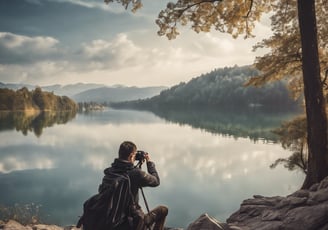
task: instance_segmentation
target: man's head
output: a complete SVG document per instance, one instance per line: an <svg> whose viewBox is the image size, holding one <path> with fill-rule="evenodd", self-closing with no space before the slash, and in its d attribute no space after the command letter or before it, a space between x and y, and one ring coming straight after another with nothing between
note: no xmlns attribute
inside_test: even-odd
<svg viewBox="0 0 328 230"><path fill-rule="evenodd" d="M136 152L137 148L136 145L132 142L128 141L124 141L120 146L119 151L119 159L125 160L129 160L130 162L132 155Z"/></svg>

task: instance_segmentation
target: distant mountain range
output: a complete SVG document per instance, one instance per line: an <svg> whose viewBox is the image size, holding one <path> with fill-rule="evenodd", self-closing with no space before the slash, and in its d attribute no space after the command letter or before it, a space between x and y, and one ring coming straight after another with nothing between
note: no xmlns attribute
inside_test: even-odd
<svg viewBox="0 0 328 230"><path fill-rule="evenodd" d="M78 102L86 101L105 102L115 102L126 101L150 98L154 96L159 94L163 90L167 88L163 87L146 87L142 88L134 87L126 87L120 86L122 87L103 87L87 90L72 96L72 100L73 99Z"/></svg>
<svg viewBox="0 0 328 230"><path fill-rule="evenodd" d="M144 99L152 97L159 94L163 90L167 88L162 86L154 87L128 87L120 85L114 86L107 86L103 84L96 84L76 83L78 84L62 85L58 85L60 84L45 86L40 86L43 91L53 92L54 94L62 96L67 96L73 99L77 102L96 102L100 103L107 102L116 102L120 101L133 100ZM38 86L29 84L14 84L12 83L8 84L0 82L0 88L6 88L16 90L20 89L24 87L30 90L33 90Z"/></svg>
<svg viewBox="0 0 328 230"><path fill-rule="evenodd" d="M262 87L245 87L244 84L253 76L258 75L258 71L250 66L236 66L216 69L210 72L194 78L187 82L183 82L170 88L160 86L156 87L128 87L119 85L115 86L108 86L101 84L88 84L80 83L69 85L60 85L42 86L41 89L62 96L67 96L78 102L87 102L110 103L112 107L128 108L152 110L156 110L159 108L176 108L195 107L199 108L203 107L218 108L226 107L235 108L258 107L288 110L297 109L300 107L301 99L295 101L291 97L285 81L280 81L272 83L268 83ZM8 84L0 83L0 88L19 89L26 86L29 90L34 90L36 86L19 84Z"/></svg>

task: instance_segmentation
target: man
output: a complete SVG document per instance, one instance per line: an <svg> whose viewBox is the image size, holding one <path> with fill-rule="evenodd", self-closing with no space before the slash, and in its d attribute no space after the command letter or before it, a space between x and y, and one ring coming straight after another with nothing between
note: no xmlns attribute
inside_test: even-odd
<svg viewBox="0 0 328 230"><path fill-rule="evenodd" d="M160 180L154 164L150 159L148 152L143 155L147 165L148 174L139 168L134 166L135 159L137 151L137 148L135 144L129 141L125 141L120 145L118 154L118 158L116 158L112 164L112 166L104 170L105 175L102 183L99 188L101 190L102 187L106 187L106 179L107 175L114 173L119 174L127 174L130 179L130 185L132 196L132 204L126 209L127 215L133 216L126 219L123 224L119 225L116 229L122 230L126 230L130 229L137 230L151 229L156 230L163 230L164 228L165 219L168 213L167 207L163 206L159 206L151 211L147 214L144 214L138 202L139 200L139 188L146 187L154 187L159 186Z"/></svg>

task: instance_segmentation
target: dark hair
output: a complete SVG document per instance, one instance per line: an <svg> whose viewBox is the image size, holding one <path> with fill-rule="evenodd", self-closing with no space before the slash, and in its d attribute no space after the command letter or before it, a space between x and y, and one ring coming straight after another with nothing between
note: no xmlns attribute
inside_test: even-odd
<svg viewBox="0 0 328 230"><path fill-rule="evenodd" d="M119 150L119 158L125 160L127 160L132 152L136 150L137 148L135 144L133 142L129 141L125 141L120 145Z"/></svg>

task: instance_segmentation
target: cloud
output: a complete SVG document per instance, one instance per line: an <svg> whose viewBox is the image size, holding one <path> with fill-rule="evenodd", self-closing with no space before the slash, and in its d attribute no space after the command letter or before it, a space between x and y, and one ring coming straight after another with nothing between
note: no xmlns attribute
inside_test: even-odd
<svg viewBox="0 0 328 230"><path fill-rule="evenodd" d="M103 1L98 1L86 0L88 1L82 0L57 0L54 2L67 3L73 4L88 8L95 8L103 10L109 10L109 9ZM54 1L52 0L47 0L50 1Z"/></svg>
<svg viewBox="0 0 328 230"><path fill-rule="evenodd" d="M252 47L261 37L245 40L241 38L232 39L230 35L215 31L197 34L188 27L179 27L181 33L176 40L169 41L164 37L159 37L156 33L158 29L154 21L159 10L165 6L164 2L144 0L145 7L132 16L129 10L125 10L120 4L114 3L107 5L102 1L92 0L24 0L24 4L17 8L15 3L20 0L6 0L8 9L2 12L2 18L7 24L0 24L4 32L0 32L0 73L2 82L19 82L42 85L55 84L69 84L79 82L90 82L111 85L118 84L142 86L157 85L172 86L182 81L186 81L219 67L251 64L258 53L251 52ZM257 31L262 35L268 33L270 25L260 24Z"/></svg>
<svg viewBox="0 0 328 230"><path fill-rule="evenodd" d="M119 4L112 4L114 3L109 4L105 4L105 2L104 1L86 0L46 0L44 1L51 2L65 4L70 4L86 8L92 9L96 9L106 11L108 11L112 13L118 14L127 11ZM45 4L45 3L39 0L25 0L26 2L31 4L40 5Z"/></svg>
<svg viewBox="0 0 328 230"><path fill-rule="evenodd" d="M54 57L59 53L59 49L57 48L58 40L51 37L32 37L24 36L6 32L0 32L0 64L19 64L34 63L38 61Z"/></svg>
<svg viewBox="0 0 328 230"><path fill-rule="evenodd" d="M86 1L80 0L45 0L49 2L64 3L68 3L82 6L90 8L93 8L100 5L104 5L104 3L103 2L99 3L95 2L91 0ZM24 0L28 3L33 4L40 5L43 3L39 0Z"/></svg>
<svg viewBox="0 0 328 230"><path fill-rule="evenodd" d="M197 36L200 38L198 39L193 40L192 44L199 55L212 56L218 56L218 54L222 54L222 53L226 54L230 53L234 51L236 46L231 39L225 37L221 35L222 36L214 36L216 35L210 33L206 33L201 36Z"/></svg>
<svg viewBox="0 0 328 230"><path fill-rule="evenodd" d="M108 68L115 67L113 68L122 67L132 66L138 64L138 60L142 55L142 49L135 44L130 40L128 38L126 34L121 33L116 36L112 41L98 40L94 40L88 44L83 44L81 52L82 58L92 63L99 63L98 67Z"/></svg>
<svg viewBox="0 0 328 230"><path fill-rule="evenodd" d="M134 30L127 33L120 33L109 39L96 39L67 47L62 46L60 41L51 37L31 37L18 35L10 33L0 33L0 50L5 51L0 53L0 73L3 81L9 81L22 82L42 85L58 83L65 84L80 82L104 83L109 85L120 84L141 86L154 85L163 85L170 86L195 77L219 67L251 64L254 59L255 54L251 52L253 40L235 40L226 35L218 33L196 34L191 31L184 33L177 39L169 42L166 38L159 37L151 30Z"/></svg>

